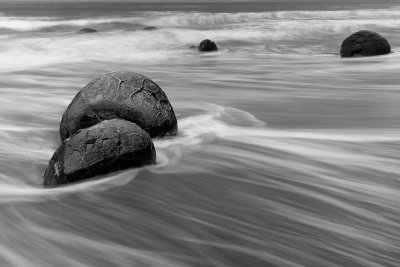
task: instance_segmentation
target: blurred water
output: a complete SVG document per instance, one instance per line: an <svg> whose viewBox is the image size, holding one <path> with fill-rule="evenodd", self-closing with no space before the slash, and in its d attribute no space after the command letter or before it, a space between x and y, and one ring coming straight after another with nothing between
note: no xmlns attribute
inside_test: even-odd
<svg viewBox="0 0 400 267"><path fill-rule="evenodd" d="M98 7L91 13L88 4L76 3L66 7L46 6L45 12L36 6L3 5L0 21L0 143L0 215L0 266L319 266L400 266L400 135L399 46L400 6L354 3L332 5L298 3L259 5L250 10L236 5L188 4L162 9L142 4L141 9L112 10L108 13ZM136 71L150 77L165 90L178 116L179 136L156 140L157 166L118 172L82 183L54 189L42 189L41 180L48 161L59 144L58 128L62 113L78 90L95 77L105 72L120 70ZM363 29L375 30L387 37L395 53L373 58L342 59L338 57L341 41L351 33ZM200 54L187 48L205 38L214 39L221 50L217 53ZM95 27L101 33L90 35L75 35L76 31L84 27ZM148 32L140 31L144 26L158 26L159 30ZM78 16L79 5L88 5Z"/></svg>

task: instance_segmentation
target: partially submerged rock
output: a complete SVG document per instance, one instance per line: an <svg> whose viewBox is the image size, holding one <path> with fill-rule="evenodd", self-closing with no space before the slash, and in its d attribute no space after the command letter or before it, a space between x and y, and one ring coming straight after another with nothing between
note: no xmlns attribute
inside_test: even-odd
<svg viewBox="0 0 400 267"><path fill-rule="evenodd" d="M158 28L151 26L147 27L146 27L141 30L145 31L153 31L158 29Z"/></svg>
<svg viewBox="0 0 400 267"><path fill-rule="evenodd" d="M118 119L114 119L101 122L89 128L81 130L67 140L63 141L61 145L56 151L51 159L44 175L43 182L44 186L52 186L70 183L89 178L94 176L132 167L137 167L150 164L155 164L156 158L156 153L151 139L148 133L132 122Z"/></svg>
<svg viewBox="0 0 400 267"><path fill-rule="evenodd" d="M212 41L208 39L205 39L199 44L198 51L203 52L208 52L217 51L218 49L215 43Z"/></svg>
<svg viewBox="0 0 400 267"><path fill-rule="evenodd" d="M391 52L391 47L387 40L383 37L377 33L371 31L363 30L353 34L345 39L342 43L340 53L341 57L366 56L371 56L382 55L387 54Z"/></svg>
<svg viewBox="0 0 400 267"><path fill-rule="evenodd" d="M94 29L90 28L84 28L82 29L81 29L76 33L80 34L95 33L99 32L98 31Z"/></svg>
<svg viewBox="0 0 400 267"><path fill-rule="evenodd" d="M60 134L61 140L65 140L78 131L109 119L118 118L133 122L140 126L152 137L170 135L175 135L177 132L177 121L173 109L168 100L166 95L158 85L148 78L140 74L131 72L113 72L102 75L91 82L82 89L74 98L63 115L60 127Z"/></svg>

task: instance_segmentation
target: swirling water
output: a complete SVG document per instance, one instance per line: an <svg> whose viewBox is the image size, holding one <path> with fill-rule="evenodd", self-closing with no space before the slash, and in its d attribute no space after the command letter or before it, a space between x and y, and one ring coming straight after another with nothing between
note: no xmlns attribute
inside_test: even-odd
<svg viewBox="0 0 400 267"><path fill-rule="evenodd" d="M325 266L400 266L400 90L400 36L400 7L393 3L340 2L333 4L295 1L272 3L222 4L200 3L173 4L39 3L1 2L0 41L0 171L0 266ZM50 157L59 144L58 129L61 115L77 91L99 74L117 70L132 70L149 76L165 90L178 116L179 133L177 137L155 140L158 165L114 173L81 183L54 189L42 189L41 179ZM361 29L374 29L389 39L394 54L370 58L342 59L337 56L341 41L351 33ZM187 48L205 38L214 39L220 48L219 53L201 54ZM76 30L84 27L95 27L101 33L90 35L76 35ZM157 31L146 32L139 30L147 25L159 27Z"/></svg>

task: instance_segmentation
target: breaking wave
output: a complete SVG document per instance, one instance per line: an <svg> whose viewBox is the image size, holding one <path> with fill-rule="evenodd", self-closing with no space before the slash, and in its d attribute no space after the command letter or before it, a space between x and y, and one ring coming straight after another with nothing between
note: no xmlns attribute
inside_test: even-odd
<svg viewBox="0 0 400 267"><path fill-rule="evenodd" d="M340 10L334 11L325 11L321 10L309 11L285 11L263 12L233 13L211 13L189 12L132 12L131 16L117 17L104 17L73 19L69 20L56 17L24 17L6 16L0 13L0 28L6 28L21 31L29 31L41 29L48 27L61 26L69 26L80 27L102 25L117 23L125 23L128 25L152 25L172 27L175 26L200 26L204 25L217 26L221 26L227 24L240 24L253 23L294 20L302 21L307 20L317 20L321 21L338 20L350 20L354 23L361 23L364 21L369 21L376 23L394 22L400 18L400 7L393 7L389 9Z"/></svg>
<svg viewBox="0 0 400 267"><path fill-rule="evenodd" d="M0 69L7 70L14 70L58 64L68 63L117 61L126 63L133 61L145 64L193 55L188 46L197 44L202 40L208 38L213 39L221 47L220 51L238 52L249 51L273 54L301 54L306 55L337 54L340 43L350 32L366 28L378 31L390 39L393 50L397 49L400 40L395 34L400 25L400 7L391 9L340 11L283 11L252 13L147 12L136 12L128 16L95 17L68 20L57 17L18 17L0 16L0 55L2 62ZM99 31L99 34L85 35L77 35L76 31L84 27L92 27ZM150 32L140 31L144 26L157 26L159 30Z"/></svg>

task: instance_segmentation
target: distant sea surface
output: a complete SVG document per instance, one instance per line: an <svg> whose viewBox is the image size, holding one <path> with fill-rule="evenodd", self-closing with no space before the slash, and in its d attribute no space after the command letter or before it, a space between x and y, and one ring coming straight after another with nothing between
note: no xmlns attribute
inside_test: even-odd
<svg viewBox="0 0 400 267"><path fill-rule="evenodd" d="M279 1L252 3L150 3L36 2L0 1L0 266L32 267L136 266L269 267L396 267L400 266L400 4L396 1ZM124 70L142 73L155 81L166 93L178 117L179 136L154 140L157 153L157 165L136 169L129 169L68 186L51 189L42 189L42 177L49 160L60 143L58 131L62 114L76 93L91 80L106 72ZM343 59L338 55L342 41L352 33L364 29L376 31L389 40L393 53L378 57ZM214 40L220 49L215 53L201 54L189 48L207 38ZM98 29L98 34L75 34L81 28ZM158 27L156 31L141 31L146 26Z"/></svg>

